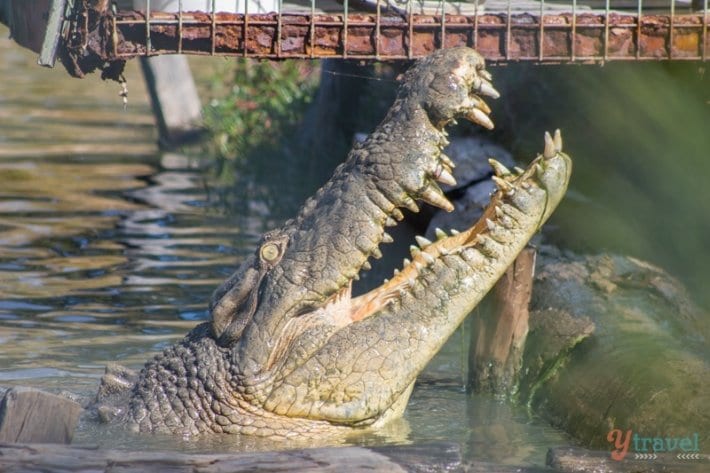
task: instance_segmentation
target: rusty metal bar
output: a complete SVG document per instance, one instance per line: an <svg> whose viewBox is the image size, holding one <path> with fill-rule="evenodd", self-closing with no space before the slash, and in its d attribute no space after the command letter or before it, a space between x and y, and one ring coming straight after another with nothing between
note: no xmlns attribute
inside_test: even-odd
<svg viewBox="0 0 710 473"><path fill-rule="evenodd" d="M707 60L708 42L706 12L677 15L673 21L666 15L618 15L607 12L570 14L543 10L540 15L516 14L509 10L500 14L458 15L449 13L444 20L440 15L413 14L392 16L380 13L324 14L312 13L248 14L184 12L170 13L152 11L150 15L133 11L119 12L103 25L83 34L94 38L90 43L107 49L95 52L103 61L124 60L135 56L176 53L234 56L238 55L277 59L322 57L364 59L404 59L420 57L442 46L468 45L476 47L489 61L501 63L513 61L532 61L540 63L594 62L624 60ZM435 34L443 28L445 36ZM88 44L88 37L79 43ZM75 34L83 33L78 27Z"/></svg>
<svg viewBox="0 0 710 473"><path fill-rule="evenodd" d="M708 58L708 48L709 50L708 44L710 41L708 38L708 19L709 15L708 4L708 0L704 0L703 19L703 32L702 36L703 52L702 59L707 62Z"/></svg>

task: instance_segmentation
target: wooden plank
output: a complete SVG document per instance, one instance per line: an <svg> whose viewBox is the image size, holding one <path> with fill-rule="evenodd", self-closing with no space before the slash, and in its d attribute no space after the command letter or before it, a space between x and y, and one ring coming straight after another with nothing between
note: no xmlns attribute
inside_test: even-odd
<svg viewBox="0 0 710 473"><path fill-rule="evenodd" d="M529 307L532 290L536 251L531 248L526 248L518 256L491 292L493 298L490 309L482 311L481 316L475 319L473 334L469 356L469 382L474 392L489 392L494 394L507 395L513 393L517 384L518 373L521 368L523 352L528 331Z"/></svg>
<svg viewBox="0 0 710 473"><path fill-rule="evenodd" d="M79 404L66 398L32 388L16 387L7 391L0 404L0 442L70 443L82 408Z"/></svg>

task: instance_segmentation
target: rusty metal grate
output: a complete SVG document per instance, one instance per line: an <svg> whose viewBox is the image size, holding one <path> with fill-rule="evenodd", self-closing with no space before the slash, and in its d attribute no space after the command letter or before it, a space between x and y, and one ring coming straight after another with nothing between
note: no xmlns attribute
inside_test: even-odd
<svg viewBox="0 0 710 473"><path fill-rule="evenodd" d="M207 1L211 11L186 11L183 0L174 2L176 12L155 11L156 0L146 0L143 11L123 10L103 12L93 32L80 21L73 23L74 37L83 35L82 44L102 44L101 56L106 60L121 60L137 56L176 53L273 58L411 59L425 55L438 48L465 45L475 47L491 62L532 61L540 63L586 63L625 60L707 60L710 48L708 0L693 0L693 4L677 0L637 0L570 0L565 3L527 0L473 0L466 2L435 0L341 0L297 0L293 3L277 0L268 6L243 0L232 3L241 7L238 13L220 12L216 0ZM272 6L275 12L263 12ZM256 5L262 12L252 12Z"/></svg>

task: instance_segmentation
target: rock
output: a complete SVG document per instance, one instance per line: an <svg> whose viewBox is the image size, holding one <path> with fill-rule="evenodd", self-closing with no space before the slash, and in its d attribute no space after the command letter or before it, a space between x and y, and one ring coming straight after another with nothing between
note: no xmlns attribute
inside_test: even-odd
<svg viewBox="0 0 710 473"><path fill-rule="evenodd" d="M527 340L523 370L529 369L531 374L522 378L519 400L539 415L588 446L605 449L611 447L606 435L615 428L647 437L688 437L698 433L701 446L708 443L710 430L710 392L707 388L710 377L707 313L695 306L680 283L661 269L630 257L606 254L586 256L546 250L543 246L539 252L531 305L531 326L538 330L537 340L532 334ZM534 320L543 314L546 320Z"/></svg>
<svg viewBox="0 0 710 473"><path fill-rule="evenodd" d="M487 179L491 176L492 170L488 162L488 158L494 158L510 169L516 165L511 153L496 143L483 136L461 137L452 138L448 147L444 149L444 153L452 159L456 165L454 176L458 183L454 186L441 185L445 192L469 186L474 183Z"/></svg>

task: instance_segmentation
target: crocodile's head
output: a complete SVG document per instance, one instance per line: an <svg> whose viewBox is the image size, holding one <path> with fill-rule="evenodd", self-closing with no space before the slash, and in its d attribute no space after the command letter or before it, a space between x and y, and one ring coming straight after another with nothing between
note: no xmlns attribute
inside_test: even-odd
<svg viewBox="0 0 710 473"><path fill-rule="evenodd" d="M384 228L402 217L399 207L412 206L428 192L432 203L451 211L451 205L443 196L435 181L453 182L451 161L440 153L446 143L444 127L461 116L492 129L490 110L480 95L498 97L481 56L472 49L464 48L433 54L405 73L396 103L383 123L366 143L352 152L348 160L325 187L306 203L297 218L264 235L256 251L214 294L211 310L213 335L224 345L236 347L237 360L249 375L263 375L283 364L287 355L293 358L293 344L304 345L300 338L306 338L309 349L303 351L304 361L311 355L311 350L322 347L334 332L379 310L378 303L363 304L363 300L351 298L351 285L360 272L369 267L368 258L380 256L379 244L390 240ZM388 187L401 187L393 192ZM393 181L383 186L382 181Z"/></svg>
<svg viewBox="0 0 710 473"><path fill-rule="evenodd" d="M297 217L265 235L253 255L215 292L211 305L211 321L145 367L133 392L131 419L143 430L157 429L190 433L205 430L275 435L289 435L380 423L404 410L415 377L503 272L562 198L572 168L568 157L560 152L561 139L547 136L544 156L538 157L527 171L512 173L494 162L499 188L483 218L465 231L450 235L439 231L436 243L419 239L404 267L380 287L358 297L351 297L352 280L369 267L368 259L381 257L380 245L392 240L385 230L403 218L402 207L416 211L420 200L447 210L453 209L436 182L453 183L453 162L441 152L447 143L444 126L462 117L491 129L490 110L480 96L498 97L481 56L469 47L439 51L420 61L406 73L395 103L382 123L363 144L356 146L328 183L306 202Z"/></svg>

